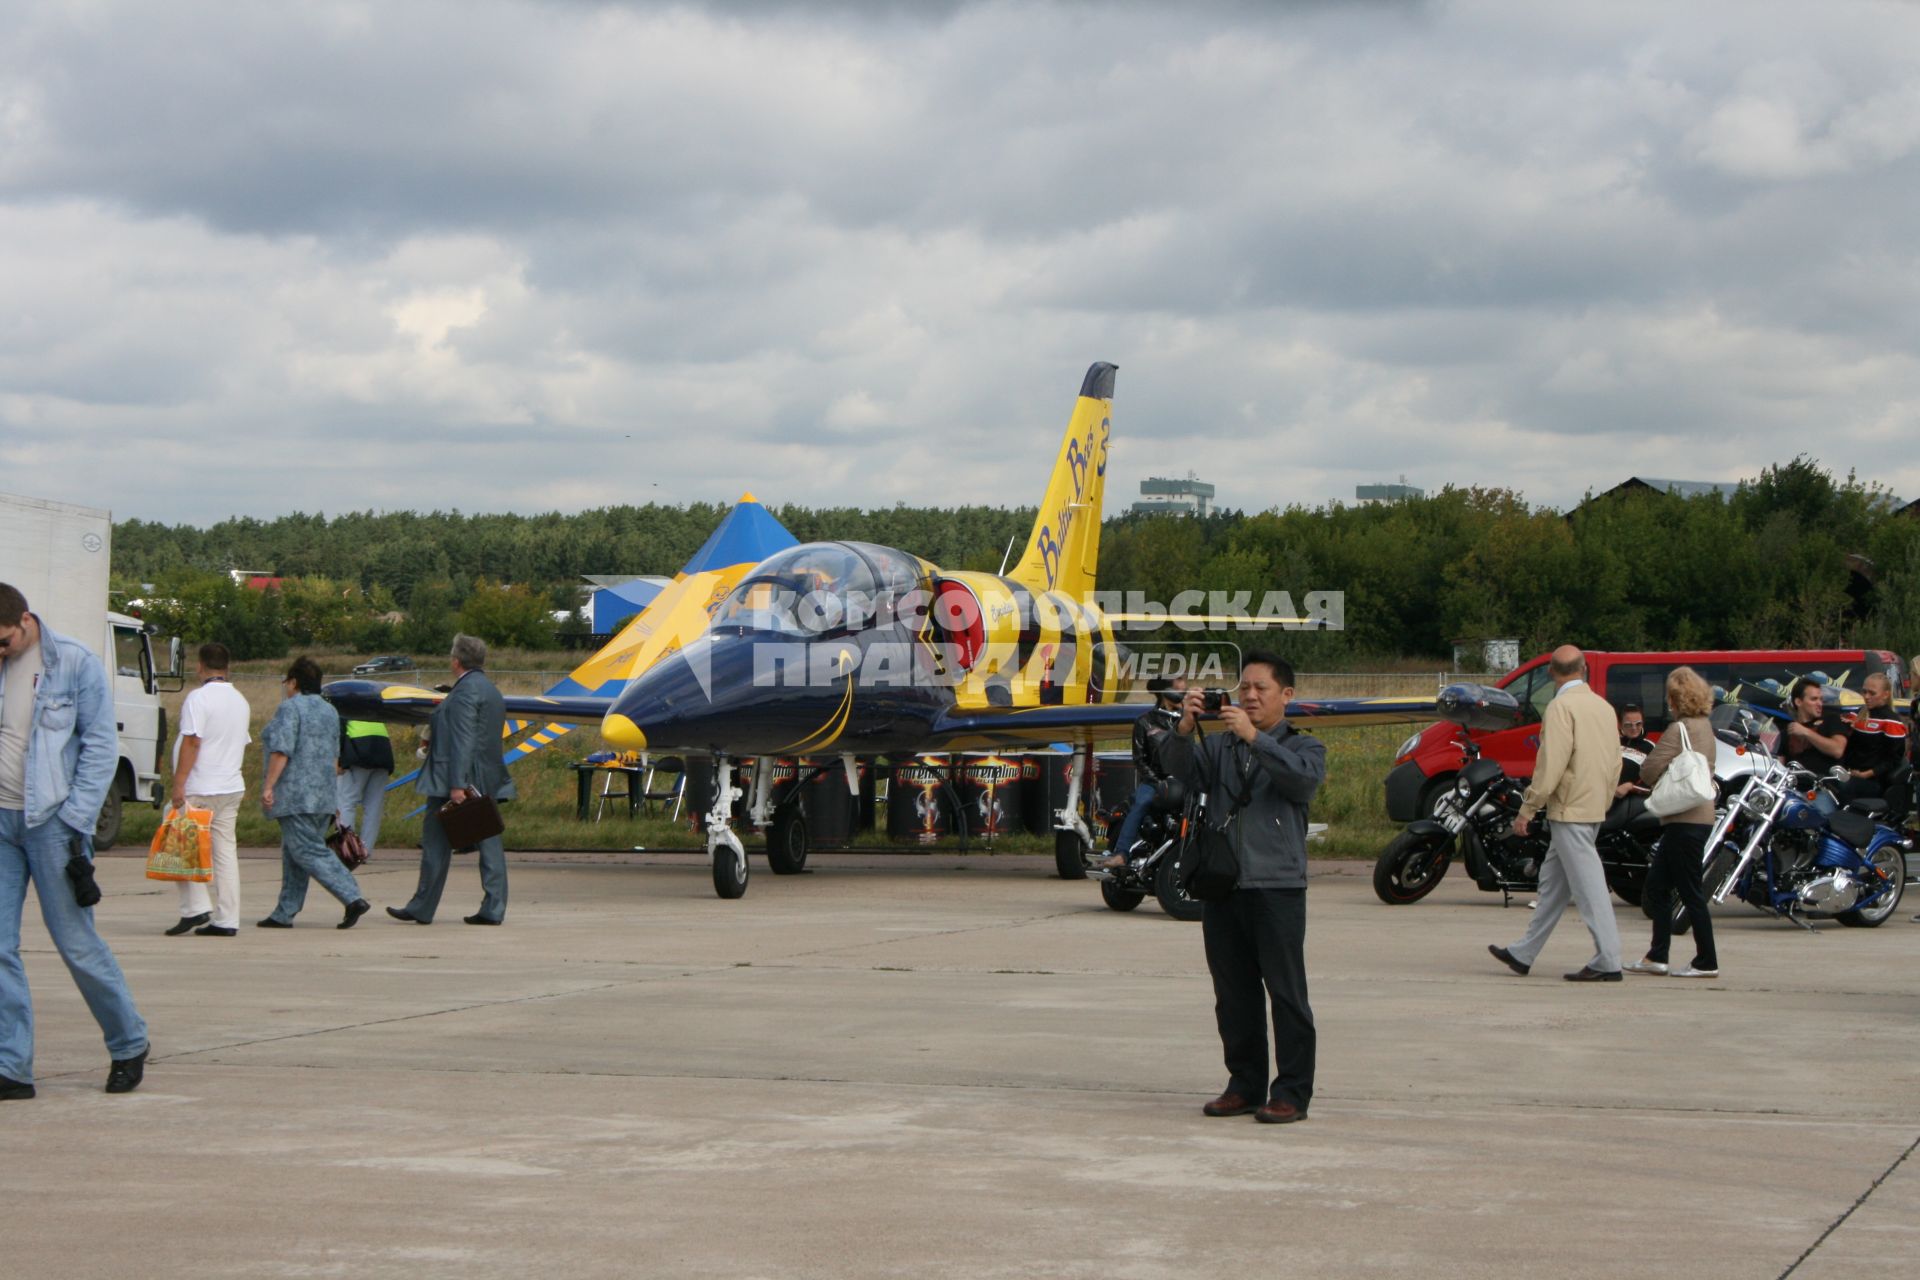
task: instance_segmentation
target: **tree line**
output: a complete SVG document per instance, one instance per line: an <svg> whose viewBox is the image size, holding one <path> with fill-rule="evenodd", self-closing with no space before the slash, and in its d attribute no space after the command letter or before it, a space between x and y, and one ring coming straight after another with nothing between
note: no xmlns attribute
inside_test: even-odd
<svg viewBox="0 0 1920 1280"><path fill-rule="evenodd" d="M1634 491L1593 498L1569 513L1531 504L1510 488L1448 487L1428 496L1360 507L1338 504L1190 517L1115 515L1102 525L1100 587L1166 603L1184 590L1267 592L1344 591L1345 630L1274 637L1301 665L1322 671L1399 659L1449 659L1455 638L1516 637L1527 654L1564 640L1596 648L1868 646L1920 652L1920 523L1879 488L1801 458L1768 468L1730 497ZM566 514L356 513L232 519L203 528L130 520L115 526L113 557L117 589L149 599L148 618L189 639L220 638L244 657L274 657L313 644L437 653L457 628L512 647L550 648L561 630L585 630L584 621L556 622L551 613L576 608L583 574L674 574L727 512L721 505L649 503ZM943 566L993 571L1031 529L1032 508L911 508L779 508L773 512L799 540L860 540L901 547ZM275 593L235 586L226 574L232 568L263 570L285 579Z"/></svg>

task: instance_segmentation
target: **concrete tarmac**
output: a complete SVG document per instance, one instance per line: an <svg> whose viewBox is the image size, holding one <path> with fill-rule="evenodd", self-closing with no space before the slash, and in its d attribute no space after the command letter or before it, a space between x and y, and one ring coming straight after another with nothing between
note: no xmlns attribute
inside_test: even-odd
<svg viewBox="0 0 1920 1280"><path fill-rule="evenodd" d="M101 920L152 1028L155 1058L138 1093L107 1097L100 1037L28 904L24 947L38 1014L38 1099L0 1104L0 1257L8 1277L923 1277L1462 1276L1909 1277L1920 1273L1920 931L1920 894L1881 929L1796 928L1738 908L1718 918L1723 979L1570 986L1558 976L1588 958L1587 934L1570 912L1530 978L1513 977L1484 953L1523 932L1527 911L1475 890L1456 870L1426 903L1384 907L1357 863L1320 866L1310 894L1309 958L1321 1056L1311 1119L1288 1127L1202 1117L1198 1107L1224 1084L1198 927L1164 918L1151 901L1126 916L1104 909L1094 883L1052 880L1047 858L816 858L816 874L776 879L759 859L745 900L715 900L705 868L687 857L514 857L506 927L463 926L480 895L471 859L458 859L439 921L427 929L374 914L342 933L337 904L316 890L294 931L255 930L277 890L277 861L243 859L244 926L236 939L161 936L176 915L173 887L146 882L137 858L103 858ZM376 907L405 902L415 875L407 855L387 852L360 875ZM1645 920L1619 908L1630 956L1645 948Z"/></svg>

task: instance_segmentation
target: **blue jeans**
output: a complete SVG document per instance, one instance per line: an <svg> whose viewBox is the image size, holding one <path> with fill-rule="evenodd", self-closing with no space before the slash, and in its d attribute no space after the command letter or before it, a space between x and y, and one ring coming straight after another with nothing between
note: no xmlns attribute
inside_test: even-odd
<svg viewBox="0 0 1920 1280"><path fill-rule="evenodd" d="M21 810L0 809L0 1074L25 1083L32 1081L33 1017L30 994L20 954L22 912L27 882L32 879L46 928L102 1032L111 1059L133 1058L148 1045L148 1027L136 1009L119 965L94 926L92 909L76 905L72 883L65 874L72 832L56 816L41 826L28 828Z"/></svg>
<svg viewBox="0 0 1920 1280"><path fill-rule="evenodd" d="M1157 791L1155 785L1143 782L1137 785L1131 806L1123 822L1114 847L1110 852L1124 856L1129 855L1145 816Z"/></svg>
<svg viewBox="0 0 1920 1280"><path fill-rule="evenodd" d="M310 879L318 881L323 888L347 906L363 898L356 880L325 843L325 835L333 814L295 814L280 817L283 880L279 900L270 917L289 924L305 903Z"/></svg>

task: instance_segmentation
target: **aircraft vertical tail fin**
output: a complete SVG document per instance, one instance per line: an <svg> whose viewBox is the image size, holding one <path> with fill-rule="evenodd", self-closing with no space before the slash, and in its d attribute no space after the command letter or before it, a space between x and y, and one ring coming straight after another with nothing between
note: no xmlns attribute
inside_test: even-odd
<svg viewBox="0 0 1920 1280"><path fill-rule="evenodd" d="M1095 588L1111 411L1116 365L1098 361L1088 368L1027 545L1009 577L1036 593L1052 590L1083 601Z"/></svg>

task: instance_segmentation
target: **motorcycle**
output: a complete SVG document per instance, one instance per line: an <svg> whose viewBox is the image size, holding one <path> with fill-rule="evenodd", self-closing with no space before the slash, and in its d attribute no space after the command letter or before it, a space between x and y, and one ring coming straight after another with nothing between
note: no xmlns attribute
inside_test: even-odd
<svg viewBox="0 0 1920 1280"><path fill-rule="evenodd" d="M1188 895L1178 876L1179 856L1190 831L1195 830L1206 801L1204 795L1189 794L1185 785L1177 780L1160 781L1130 849L1118 850L1117 841L1127 811L1123 808L1109 815L1108 845L1127 856L1124 868L1088 870L1088 876L1099 881L1102 897L1108 907L1121 913L1133 910L1151 894L1167 916L1186 921L1200 920L1205 905Z"/></svg>
<svg viewBox="0 0 1920 1280"><path fill-rule="evenodd" d="M1705 883L1712 903L1737 899L1811 930L1805 918L1832 918L1849 927L1877 927L1894 913L1903 894L1910 840L1875 818L1887 810L1884 800L1857 800L1843 806L1838 794L1840 778L1821 777L1773 756L1749 725L1743 745L1755 761L1752 770L1719 815L1707 842Z"/></svg>
<svg viewBox="0 0 1920 1280"><path fill-rule="evenodd" d="M1500 893L1506 906L1515 895L1536 893L1540 866L1549 846L1549 823L1542 817L1521 837L1511 831L1527 788L1519 780L1509 777L1499 762L1483 758L1470 730L1498 730L1518 724L1521 713L1519 702L1501 689L1458 683L1443 689L1437 701L1440 718L1456 725L1463 762L1451 789L1436 801L1431 818L1415 821L1389 843L1376 862L1372 883L1377 896L1390 906L1414 903L1429 895L1448 871L1457 847L1470 875L1481 890ZM1631 906L1640 902L1659 822L1637 797L1617 801L1595 838L1610 889Z"/></svg>

